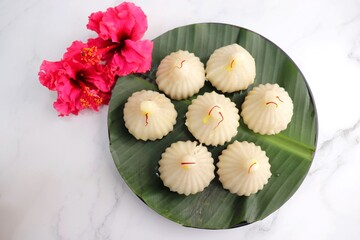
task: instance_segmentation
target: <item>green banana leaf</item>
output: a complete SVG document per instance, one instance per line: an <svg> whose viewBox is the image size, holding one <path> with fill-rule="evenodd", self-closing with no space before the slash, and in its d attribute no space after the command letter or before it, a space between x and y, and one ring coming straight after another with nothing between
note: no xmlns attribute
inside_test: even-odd
<svg viewBox="0 0 360 240"><path fill-rule="evenodd" d="M263 219L281 207L296 191L306 176L311 164L316 149L317 129L317 115L313 99L309 88L301 72L291 59L279 47L260 35L246 29L231 25L212 23L204 23L180 27L165 33L158 37L154 41L153 61L151 70L147 74L141 75L131 75L119 78L113 91L108 114L108 124L111 152L118 171L132 191L150 207L158 213L169 219L185 226L208 229L225 229L245 225ZM157 68L161 60L170 53L181 49L191 51L205 63L213 51L218 48L233 43L238 43L250 52L256 61L256 76L255 83L246 90L230 94L226 94L240 109L246 95L253 87L261 83L277 83L287 90L294 103L294 114L292 120L287 129L276 135L268 136L256 134L250 130L241 120L237 135L231 140L250 141L260 146L266 153L270 160L272 175L264 189L248 197L232 194L223 188L217 176L203 192L188 196L180 195L171 191L163 185L158 172L158 162L166 148L174 142L181 140L195 140L185 126L185 114L192 99L173 101L178 113L177 122L172 132L162 139L153 142L137 141L126 129L123 118L123 107L131 93L144 89L159 90L154 82ZM220 153L229 143L223 146L208 147L216 163ZM216 90L207 82L199 94L209 91Z"/></svg>

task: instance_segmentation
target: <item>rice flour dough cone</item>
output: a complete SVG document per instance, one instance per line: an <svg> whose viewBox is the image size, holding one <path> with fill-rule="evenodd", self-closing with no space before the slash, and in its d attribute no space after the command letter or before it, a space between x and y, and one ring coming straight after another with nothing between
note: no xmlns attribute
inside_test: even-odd
<svg viewBox="0 0 360 240"><path fill-rule="evenodd" d="M160 90L162 91L171 98L177 100L185 99L192 96L196 93L204 86L205 82L205 73L204 64L200 60L200 59L194 55L195 54L180 50L172 53L164 58L161 62L158 68L156 75L156 82Z"/></svg>
<svg viewBox="0 0 360 240"><path fill-rule="evenodd" d="M265 152L261 150L261 148L253 143L245 142L247 141L241 142L235 141L226 148L219 157L219 162L217 163L219 179L225 189L227 189L232 193L242 196L243 195L248 196L262 190L264 186L268 181L271 175L269 160Z"/></svg>
<svg viewBox="0 0 360 240"><path fill-rule="evenodd" d="M172 191L185 195L194 194L201 191L210 184L211 180L215 177L214 172L215 167L213 163L213 159L210 152L208 152L207 148L195 142L187 141L179 141L173 144L165 150L159 163L160 167L159 168L160 176L165 186L169 188Z"/></svg>
<svg viewBox="0 0 360 240"><path fill-rule="evenodd" d="M221 94L219 94L213 91L213 92L198 96L196 99L192 100L192 104L188 107L188 111L186 114L186 120L185 124L194 137L201 143L208 145L214 145L212 146L222 145L236 135L240 117L235 104L228 98Z"/></svg>
<svg viewBox="0 0 360 240"><path fill-rule="evenodd" d="M242 105L242 110L241 115L243 118L244 122L248 127L250 129L257 133L269 135L276 134L283 130L285 130L290 122L293 114L293 103L287 92L277 84L271 84L261 84L250 91L246 97L244 102Z"/></svg>
<svg viewBox="0 0 360 240"><path fill-rule="evenodd" d="M147 140L152 140L161 139L171 131L176 122L177 113L174 106L166 96L157 92L149 90L142 90L134 93L129 97L124 109L124 117L125 125L128 130L136 139Z"/></svg>
<svg viewBox="0 0 360 240"><path fill-rule="evenodd" d="M215 88L225 93L238 91L246 89L249 85L253 83L255 78L256 74L255 60L247 50L237 44L233 44L226 46L222 47L215 50L210 57L206 65L206 77L211 83Z"/></svg>

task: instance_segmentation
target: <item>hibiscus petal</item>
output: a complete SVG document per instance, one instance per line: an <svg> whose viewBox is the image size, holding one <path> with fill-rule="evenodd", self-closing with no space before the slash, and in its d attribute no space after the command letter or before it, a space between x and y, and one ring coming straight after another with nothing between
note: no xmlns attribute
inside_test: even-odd
<svg viewBox="0 0 360 240"><path fill-rule="evenodd" d="M76 105L76 103L81 96L81 95L83 91L80 85L81 84L76 84L75 80L71 80L65 76L63 76L59 82L58 86L57 87L58 97L60 97L63 101L68 102L69 102L73 105Z"/></svg>
<svg viewBox="0 0 360 240"><path fill-rule="evenodd" d="M58 97L56 101L53 104L53 106L59 114L59 116L67 116L71 114L78 115L78 113L81 109L78 108L70 102L66 101L65 102L62 98Z"/></svg>
<svg viewBox="0 0 360 240"><path fill-rule="evenodd" d="M97 53L103 62L110 62L115 50L114 49L119 45L115 43L114 43L110 40L105 40L99 37L98 38L92 39L88 39L87 43L89 47L94 47L94 45L97 49Z"/></svg>
<svg viewBox="0 0 360 240"><path fill-rule="evenodd" d="M46 87L51 90L56 90L57 80L58 82L59 76L59 72L62 68L62 61L52 62L44 60L41 65L40 68L40 70L38 74L40 82L40 83Z"/></svg>
<svg viewBox="0 0 360 240"><path fill-rule="evenodd" d="M100 32L99 36L103 38L104 39L109 39L113 42L121 42L122 39L127 39L130 35L131 31L135 24L135 20L133 16L127 12L126 11L118 12L113 8L109 8L104 15L104 16L101 23L100 21Z"/></svg>
<svg viewBox="0 0 360 240"><path fill-rule="evenodd" d="M114 54L110 62L109 61L109 66L112 72L113 71L116 75L120 76L124 76L129 74L133 72L133 69L128 66L124 58L120 53L115 53L117 54Z"/></svg>
<svg viewBox="0 0 360 240"><path fill-rule="evenodd" d="M84 79L85 77L87 83L91 83L92 84L98 89L103 92L110 92L113 86L114 86L115 80L113 73L112 75L111 73L107 67L98 66L95 70L95 68L88 68L83 70L84 75Z"/></svg>
<svg viewBox="0 0 360 240"><path fill-rule="evenodd" d="M136 41L126 40L123 48L120 54L121 54L122 58L125 62L122 68L122 72L127 74L132 73L143 73L149 70L151 66L152 56L153 42L148 40L140 41Z"/></svg>
<svg viewBox="0 0 360 240"><path fill-rule="evenodd" d="M89 19L89 23L87 25L88 29L93 30L98 33L101 38L105 40L110 40L113 42L117 42L121 43L124 39L131 39L135 41L141 39L148 27L147 22L147 18L141 8L132 3L124 2L114 8L108 8L106 12L95 13L90 15Z"/></svg>
<svg viewBox="0 0 360 240"><path fill-rule="evenodd" d="M66 78L71 79L76 79L77 72L81 70L82 69L84 65L75 61L72 60L74 59L71 59L67 60L63 60L63 74L66 75Z"/></svg>
<svg viewBox="0 0 360 240"><path fill-rule="evenodd" d="M81 41L75 40L77 41L73 41L71 45L67 49L63 56L63 60L70 60L72 59L80 62L81 60L81 53L82 49L87 47L89 46L85 43L84 43Z"/></svg>
<svg viewBox="0 0 360 240"><path fill-rule="evenodd" d="M89 21L87 25L86 26L87 28L96 32L99 34L100 32L100 28L99 24L103 17L103 12L99 11L99 12L92 13L89 17Z"/></svg>
<svg viewBox="0 0 360 240"><path fill-rule="evenodd" d="M106 92L108 93L102 93L98 94L102 97L103 101L102 104L106 104L105 105L109 104L111 97L111 92Z"/></svg>
<svg viewBox="0 0 360 240"><path fill-rule="evenodd" d="M144 13L141 8L132 3L128 3L126 4L121 4L114 8L119 12L124 11L128 11L131 16L135 19L135 23L132 28L131 32L129 35L129 39L136 41L141 39L146 31L148 27L147 17Z"/></svg>

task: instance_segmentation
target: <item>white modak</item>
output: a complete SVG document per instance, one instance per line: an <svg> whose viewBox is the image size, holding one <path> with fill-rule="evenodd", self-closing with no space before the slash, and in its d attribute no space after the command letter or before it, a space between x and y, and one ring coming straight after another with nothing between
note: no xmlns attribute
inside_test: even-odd
<svg viewBox="0 0 360 240"><path fill-rule="evenodd" d="M205 73L204 64L194 54L187 51L180 50L172 53L164 58L161 62L158 68L156 75L156 82L160 90L173 99L178 100L184 99L190 97L199 92L200 88L204 87L205 81Z"/></svg>
<svg viewBox="0 0 360 240"><path fill-rule="evenodd" d="M268 84L260 84L259 86L255 87L248 93L242 106L241 116L242 116L245 124L256 133L269 135L276 134L285 129L286 129L293 115L293 103L287 92L277 84Z"/></svg>
<svg viewBox="0 0 360 240"><path fill-rule="evenodd" d="M204 190L215 176L214 171L215 167L213 163L213 159L210 152L208 152L207 148L195 142L187 141L179 141L173 144L165 150L159 163L160 167L159 168L160 176L165 186L169 188L170 190L178 193L187 195L196 193Z"/></svg>
<svg viewBox="0 0 360 240"><path fill-rule="evenodd" d="M264 186L268 181L271 175L269 160L265 152L261 150L261 148L253 143L245 142L247 141L241 142L235 141L226 148L219 157L219 162L217 163L219 179L225 189L240 196L244 195L248 196L262 190Z"/></svg>
<svg viewBox="0 0 360 240"><path fill-rule="evenodd" d="M157 92L149 90L142 90L134 93L129 97L124 109L124 117L125 125L128 130L136 139L147 140L152 140L161 139L171 131L172 131L176 121L177 113L174 106L166 96Z"/></svg>
<svg viewBox="0 0 360 240"><path fill-rule="evenodd" d="M186 120L185 124L194 137L201 143L208 145L214 145L212 146L222 145L236 135L240 117L235 104L228 98L221 94L219 94L214 91L213 92L198 96L196 99L192 100L192 104L188 107L188 111L186 114Z"/></svg>
<svg viewBox="0 0 360 240"><path fill-rule="evenodd" d="M215 88L223 92L233 92L246 89L249 85L253 83L255 78L256 74L255 60L247 50L237 44L233 44L226 46L222 47L215 50L210 57L206 65L206 77L211 83Z"/></svg>

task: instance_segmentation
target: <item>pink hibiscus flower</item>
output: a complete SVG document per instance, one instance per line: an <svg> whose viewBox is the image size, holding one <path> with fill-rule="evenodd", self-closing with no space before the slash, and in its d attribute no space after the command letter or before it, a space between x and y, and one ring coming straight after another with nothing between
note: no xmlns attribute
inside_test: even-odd
<svg viewBox="0 0 360 240"><path fill-rule="evenodd" d="M106 12L97 12L90 15L87 28L96 32L97 32L99 37L95 39L89 39L88 44L91 46L96 46L102 53L102 59L117 75L122 76L132 73L143 73L149 70L151 66L153 43L148 40L140 40L147 29L147 18L143 11L132 3L125 2L115 7L106 9Z"/></svg>
<svg viewBox="0 0 360 240"><path fill-rule="evenodd" d="M96 111L101 104L108 104L110 97L112 88L114 84L114 75L109 68L101 63L101 54L99 54L96 47L75 40L64 55L62 60L55 62L43 61L40 67L39 78L40 82L51 90L57 90L58 97L53 106L59 112L59 116L66 116L70 114L78 115L78 112L86 108L90 108Z"/></svg>
<svg viewBox="0 0 360 240"><path fill-rule="evenodd" d="M70 114L75 114L84 109L89 108L97 111L99 106L103 104L108 104L115 81L115 75L122 76L134 73L143 73L149 70L151 66L153 43L148 40L140 40L147 29L147 20L146 16L140 8L131 3L125 2L114 8L110 8L105 12L99 12L91 14L89 18L88 28L98 33L98 37L94 39L89 39L87 43L79 41L74 41L63 56L63 60L52 62L44 60L40 67L39 78L40 82L49 89L57 92L58 96L53 105L55 109L59 112L59 116L66 116Z"/></svg>

